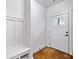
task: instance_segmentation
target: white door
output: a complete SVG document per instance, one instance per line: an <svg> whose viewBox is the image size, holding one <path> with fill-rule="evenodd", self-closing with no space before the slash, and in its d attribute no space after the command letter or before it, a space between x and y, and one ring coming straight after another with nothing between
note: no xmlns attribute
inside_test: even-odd
<svg viewBox="0 0 79 59"><path fill-rule="evenodd" d="M51 42L50 42L52 47L58 49L67 53L68 53L68 13L67 13L65 14L64 14L56 16L52 16L50 19L50 36Z"/></svg>

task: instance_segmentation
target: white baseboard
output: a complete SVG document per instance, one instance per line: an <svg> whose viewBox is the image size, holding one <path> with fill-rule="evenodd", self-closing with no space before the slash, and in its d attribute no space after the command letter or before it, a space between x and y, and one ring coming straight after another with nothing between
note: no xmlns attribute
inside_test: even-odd
<svg viewBox="0 0 79 59"><path fill-rule="evenodd" d="M45 45L43 45L39 47L34 50L33 53L34 53L44 48L44 47L48 47Z"/></svg>
<svg viewBox="0 0 79 59"><path fill-rule="evenodd" d="M33 57L28 58L31 59L33 59Z"/></svg>
<svg viewBox="0 0 79 59"><path fill-rule="evenodd" d="M71 55L73 55L73 50L71 48L69 51L70 56Z"/></svg>

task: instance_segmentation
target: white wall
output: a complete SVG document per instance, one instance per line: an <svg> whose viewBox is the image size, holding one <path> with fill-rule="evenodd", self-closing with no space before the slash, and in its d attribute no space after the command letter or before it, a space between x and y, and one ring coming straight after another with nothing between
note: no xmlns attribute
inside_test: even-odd
<svg viewBox="0 0 79 59"><path fill-rule="evenodd" d="M47 38L49 42L48 43L52 41L50 40L49 39L49 30L50 32L49 25L49 20L50 16L58 15L65 12L69 12L69 22L70 22L69 26L70 28L69 33L73 32L71 31L72 27L71 22L72 19L71 18L72 14L71 16L73 5L73 1L71 0L64 0L64 1L53 6L47 9ZM72 46L70 45L70 53L72 53L71 50L72 50ZM70 44L71 42L72 40L71 35L70 33Z"/></svg>
<svg viewBox="0 0 79 59"><path fill-rule="evenodd" d="M45 24L46 18L46 8L41 5L35 1L33 0L31 2L31 42L32 50L34 53L36 49L37 50L40 48L44 47L46 44L46 37L45 39L46 35L46 27L45 26L46 22Z"/></svg>
<svg viewBox="0 0 79 59"><path fill-rule="evenodd" d="M6 3L6 12L7 16L11 16L21 18L25 18L25 0L7 0Z"/></svg>

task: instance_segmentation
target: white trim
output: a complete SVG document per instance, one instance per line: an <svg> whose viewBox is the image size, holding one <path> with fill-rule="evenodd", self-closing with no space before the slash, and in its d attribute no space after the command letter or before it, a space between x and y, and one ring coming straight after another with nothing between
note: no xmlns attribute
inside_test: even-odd
<svg viewBox="0 0 79 59"><path fill-rule="evenodd" d="M6 20L16 21L20 22L24 22L25 19L21 18L14 17L10 16L6 16Z"/></svg>
<svg viewBox="0 0 79 59"><path fill-rule="evenodd" d="M45 45L43 45L37 48L33 51L31 52L34 53L48 46Z"/></svg>

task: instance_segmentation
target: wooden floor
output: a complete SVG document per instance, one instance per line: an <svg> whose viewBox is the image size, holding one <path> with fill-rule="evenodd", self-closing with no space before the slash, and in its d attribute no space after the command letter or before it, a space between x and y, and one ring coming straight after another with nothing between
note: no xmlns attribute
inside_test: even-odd
<svg viewBox="0 0 79 59"><path fill-rule="evenodd" d="M74 58L70 55L61 51L48 47L45 48L33 54L33 59L72 59Z"/></svg>

